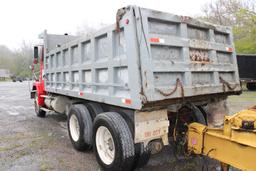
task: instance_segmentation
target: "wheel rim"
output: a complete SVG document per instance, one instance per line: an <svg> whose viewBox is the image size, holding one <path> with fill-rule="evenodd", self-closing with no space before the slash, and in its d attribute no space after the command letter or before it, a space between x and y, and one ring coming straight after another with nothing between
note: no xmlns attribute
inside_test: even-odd
<svg viewBox="0 0 256 171"><path fill-rule="evenodd" d="M74 141L78 141L80 134L80 129L78 120L76 116L77 115L72 114L69 121L69 127L71 136Z"/></svg>
<svg viewBox="0 0 256 171"><path fill-rule="evenodd" d="M114 143L113 138L109 130L104 126L100 126L97 130L96 135L96 143L97 151L99 155L99 156L104 163L108 165L112 163L114 159L115 155L115 147Z"/></svg>

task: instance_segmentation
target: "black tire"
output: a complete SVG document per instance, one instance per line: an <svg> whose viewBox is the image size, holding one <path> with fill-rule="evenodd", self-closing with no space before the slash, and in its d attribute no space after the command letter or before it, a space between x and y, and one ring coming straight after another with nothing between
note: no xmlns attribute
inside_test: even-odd
<svg viewBox="0 0 256 171"><path fill-rule="evenodd" d="M147 145L147 148L146 146L145 148L143 143L138 143L136 144L135 145L135 156L134 165L134 169L143 167L144 166L147 164L150 158L151 154L150 150Z"/></svg>
<svg viewBox="0 0 256 171"><path fill-rule="evenodd" d="M184 119L188 122L184 123L184 126L180 127L180 126L178 127L177 132L181 132L179 130L180 128L182 131L183 132L187 132L188 127L186 126L193 122L195 122L203 124L203 125L207 125L207 123L203 113L202 112L198 107L192 104L189 103L185 105L184 108L190 111L188 115L188 119ZM181 160L187 159L194 156L187 156L187 139L186 134L182 135L183 136L179 136L177 141L175 142L174 143L174 154L176 158L176 159ZM184 122L179 119L178 118L178 123L180 124ZM180 116L179 114L178 116Z"/></svg>
<svg viewBox="0 0 256 171"><path fill-rule="evenodd" d="M204 125L208 125L207 124L204 113L200 110L200 108L194 105L191 105L191 108L194 113L194 117L195 121Z"/></svg>
<svg viewBox="0 0 256 171"><path fill-rule="evenodd" d="M37 117L44 118L46 116L46 112L40 108L40 106L38 104L38 96L36 92L35 94L34 100L35 112Z"/></svg>
<svg viewBox="0 0 256 171"><path fill-rule="evenodd" d="M247 89L251 91L255 91L256 89L256 83L247 83L246 85Z"/></svg>
<svg viewBox="0 0 256 171"><path fill-rule="evenodd" d="M129 115L129 114L123 111L119 111L117 112L120 116L124 117L123 118L126 122L132 134L132 135L134 139L134 123L128 115Z"/></svg>
<svg viewBox="0 0 256 171"><path fill-rule="evenodd" d="M74 104L76 105L72 105L68 114L67 125L68 123L68 133L73 146L76 150L81 151L90 150L92 147L92 129L93 125L91 117L89 112L85 105L81 104ZM73 127L71 122L73 117L77 117L76 118L78 122L78 126L77 124L79 130L78 139L75 139L71 132Z"/></svg>
<svg viewBox="0 0 256 171"><path fill-rule="evenodd" d="M112 112L108 112L97 115L94 121L93 131L94 149L97 161L101 167L104 171L128 171L133 169L134 155L135 155L134 144L132 134L125 120L118 113ZM105 129L106 128L110 133L113 139L113 143L115 148L114 155L112 162L108 164L102 160L99 154L97 147L98 142L96 142L96 136L97 132L100 127Z"/></svg>
<svg viewBox="0 0 256 171"><path fill-rule="evenodd" d="M94 103L90 103L86 104L87 108L89 111L91 115L92 119L93 121L95 117L99 114L104 112L104 111L100 104Z"/></svg>
<svg viewBox="0 0 256 171"><path fill-rule="evenodd" d="M203 119L203 120L200 121L203 122L205 121L205 123L201 123L207 125L208 125L208 121L207 112L205 110L204 106L196 106L200 111L202 115L199 116L204 118Z"/></svg>

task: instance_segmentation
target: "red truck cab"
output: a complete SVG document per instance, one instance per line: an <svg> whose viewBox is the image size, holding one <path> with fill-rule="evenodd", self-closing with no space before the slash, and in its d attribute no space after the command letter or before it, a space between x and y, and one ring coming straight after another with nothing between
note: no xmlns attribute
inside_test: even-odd
<svg viewBox="0 0 256 171"><path fill-rule="evenodd" d="M44 70L44 64L43 60L44 56L44 47L39 45L34 47L34 58L32 67L32 71L34 74L35 75L34 67L39 61L39 69L40 67L39 74L39 78L38 78L35 76L34 79L34 80L31 93L31 98L34 98L35 104L35 110L37 115L41 117L44 117L45 115L45 110L44 112L41 108L45 106L44 101L44 97L41 96L46 95L45 89L44 86L44 78L43 74Z"/></svg>

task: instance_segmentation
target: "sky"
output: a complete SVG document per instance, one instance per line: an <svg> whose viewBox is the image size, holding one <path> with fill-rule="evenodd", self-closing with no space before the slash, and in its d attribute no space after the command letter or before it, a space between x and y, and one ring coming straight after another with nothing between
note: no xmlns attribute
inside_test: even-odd
<svg viewBox="0 0 256 171"><path fill-rule="evenodd" d="M73 34L77 32L78 28L83 26L84 24L88 24L94 27L100 23L109 24L113 24L115 21L115 16L117 9L129 5L137 5L142 7L154 9L175 14L182 15L194 16L200 13L202 5L212 0L0 0L0 45L4 45L12 49L18 49L23 41L34 44L38 41L38 36L43 30L47 29L48 33L57 34L62 34L66 33Z"/></svg>

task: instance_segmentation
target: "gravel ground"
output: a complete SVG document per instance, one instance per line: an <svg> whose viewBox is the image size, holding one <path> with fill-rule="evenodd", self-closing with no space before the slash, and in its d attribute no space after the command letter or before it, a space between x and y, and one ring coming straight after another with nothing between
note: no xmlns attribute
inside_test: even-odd
<svg viewBox="0 0 256 171"><path fill-rule="evenodd" d="M62 115L54 113L48 114L46 118L41 119L36 117L34 112L33 101L29 96L29 82L4 82L0 84L0 171L4 170L13 171L19 170L30 171L62 170L81 171L89 171L100 170L95 158L93 152L82 153L73 149L68 137L66 125L66 117ZM203 158L199 157L195 159L181 161L177 161L173 156L172 148L167 147L160 154L151 157L150 161L141 171L147 170L152 171L158 170L191 171L203 170L200 168L207 166L209 170L218 170L220 169L215 167L216 162ZM228 104L230 108L230 113L234 112L252 105L256 104L256 93L246 91L240 96L233 96L228 99Z"/></svg>

